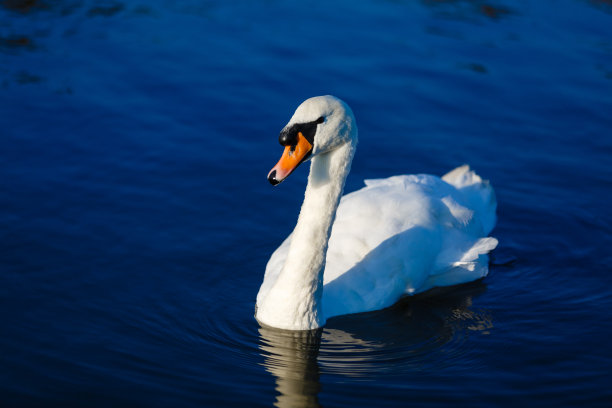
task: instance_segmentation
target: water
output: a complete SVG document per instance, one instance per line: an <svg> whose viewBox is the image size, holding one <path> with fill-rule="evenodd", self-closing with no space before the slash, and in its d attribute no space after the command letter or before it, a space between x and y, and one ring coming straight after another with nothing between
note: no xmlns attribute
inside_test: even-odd
<svg viewBox="0 0 612 408"><path fill-rule="evenodd" d="M610 406L612 278L610 272L612 160L612 3L602 0L519 1L259 2L119 2L6 0L0 8L0 314L0 398L3 406L379 406ZM492 234L499 239L488 277L483 281L407 299L387 310L331 319L323 330L302 334L260 328L253 317L254 302L268 257L295 225L308 168L301 168L284 184L273 189L265 177L282 152L276 137L298 104L307 97L330 93L345 99L355 111L361 140L345 191L360 189L363 179L406 173L442 173L467 162L497 189L499 223Z"/></svg>

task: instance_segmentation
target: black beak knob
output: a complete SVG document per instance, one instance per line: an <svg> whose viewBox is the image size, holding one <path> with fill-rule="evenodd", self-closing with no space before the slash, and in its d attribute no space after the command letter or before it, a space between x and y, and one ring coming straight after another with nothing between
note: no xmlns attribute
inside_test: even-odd
<svg viewBox="0 0 612 408"><path fill-rule="evenodd" d="M296 145L298 141L298 137L297 133L293 127L291 128L282 130L279 136L279 143L283 146L292 146Z"/></svg>

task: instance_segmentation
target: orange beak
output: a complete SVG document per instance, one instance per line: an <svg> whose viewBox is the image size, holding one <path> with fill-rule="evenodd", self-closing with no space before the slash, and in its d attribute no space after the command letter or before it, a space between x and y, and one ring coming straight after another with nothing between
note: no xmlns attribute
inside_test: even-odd
<svg viewBox="0 0 612 408"><path fill-rule="evenodd" d="M298 132L298 141L296 145L290 146L286 146L281 158L268 174L268 179L271 184L276 185L283 181L286 178L304 161L308 158L312 150L312 144L305 138L301 132Z"/></svg>

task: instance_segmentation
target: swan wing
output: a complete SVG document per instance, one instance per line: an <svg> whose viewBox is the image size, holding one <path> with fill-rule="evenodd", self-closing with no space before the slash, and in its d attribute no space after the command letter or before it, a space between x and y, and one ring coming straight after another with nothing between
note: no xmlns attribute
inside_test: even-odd
<svg viewBox="0 0 612 408"><path fill-rule="evenodd" d="M493 190L465 165L450 173L449 182L432 175L407 175L375 180L366 180L366 187L342 198L330 238L324 277L323 306L326 317L379 309L394 304L402 295L418 293L436 286L445 286L466 282L485 276L488 271L486 254L498 244L495 238L485 237L494 222L495 206Z"/></svg>

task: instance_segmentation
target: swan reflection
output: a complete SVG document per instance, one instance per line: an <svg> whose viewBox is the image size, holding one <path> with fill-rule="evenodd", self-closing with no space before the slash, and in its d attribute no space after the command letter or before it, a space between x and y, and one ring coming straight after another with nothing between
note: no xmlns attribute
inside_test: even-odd
<svg viewBox="0 0 612 408"><path fill-rule="evenodd" d="M259 327L261 339L260 349L265 357L265 367L276 379L276 389L278 393L275 407L320 407L317 395L320 389L319 374L319 367L317 361L320 345L322 329L303 331L289 331L266 327Z"/></svg>
<svg viewBox="0 0 612 408"><path fill-rule="evenodd" d="M319 407L320 373L354 377L361 377L399 374L411 371L424 370L448 360L449 355L462 353L463 340L472 333L489 334L493 326L492 317L488 311L473 309L472 300L487 289L481 281L457 288L441 290L406 299L392 307L381 311L339 317L329 320L326 328L309 331L289 331L260 326L260 349L266 370L275 377L277 394L275 406L282 408L291 407Z"/></svg>

